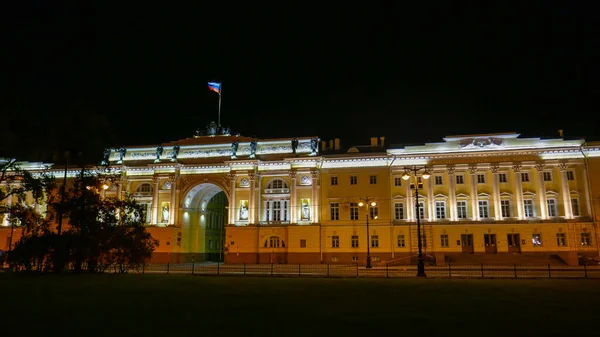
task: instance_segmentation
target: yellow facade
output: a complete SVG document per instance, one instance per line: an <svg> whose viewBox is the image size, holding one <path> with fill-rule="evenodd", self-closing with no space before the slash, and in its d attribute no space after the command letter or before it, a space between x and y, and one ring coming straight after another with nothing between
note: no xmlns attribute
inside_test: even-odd
<svg viewBox="0 0 600 337"><path fill-rule="evenodd" d="M439 143L393 148L383 146L383 138L373 140L370 146L357 146L341 151L338 140L316 146L319 140L315 137L263 140L225 134L195 137L156 146L113 149L105 159L123 178L104 192L108 197L130 193L147 208L147 221L152 235L161 242L153 257L155 262L220 261L231 263L365 263L368 249L374 264L404 264L413 262L418 251L416 197L418 191L423 253L436 263L558 263L577 264L580 256L598 256L597 224L594 220L600 209L600 144L579 140L520 138L518 134L473 135L448 137ZM0 244L7 243L10 229L0 228ZM75 168L67 174L74 178L79 170ZM422 176L426 171L431 175L427 180ZM402 178L411 171L408 181Z"/></svg>

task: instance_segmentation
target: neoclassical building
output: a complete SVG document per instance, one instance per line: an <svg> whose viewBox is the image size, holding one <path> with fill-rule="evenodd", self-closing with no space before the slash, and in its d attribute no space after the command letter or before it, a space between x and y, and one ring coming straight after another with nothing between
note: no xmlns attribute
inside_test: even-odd
<svg viewBox="0 0 600 337"><path fill-rule="evenodd" d="M258 139L230 134L228 130L213 125L193 137L153 146L108 149L103 160L122 178L101 193L117 197L130 193L146 207L148 224L152 235L161 242L153 257L153 262L222 261L234 263L365 263L368 246L373 264L407 264L413 262L417 252L417 216L420 222L424 255L438 264L450 263L501 262L577 264L580 256L598 256L598 236L595 215L599 209L600 177L600 144L579 140L523 138L514 133L445 137L442 142L406 147L385 146L383 137L372 138L370 145L341 148L339 140L321 141L317 136L280 139ZM9 228L0 228L0 246L8 241ZM79 168L67 171L68 177L76 177ZM63 173L57 169L57 179Z"/></svg>

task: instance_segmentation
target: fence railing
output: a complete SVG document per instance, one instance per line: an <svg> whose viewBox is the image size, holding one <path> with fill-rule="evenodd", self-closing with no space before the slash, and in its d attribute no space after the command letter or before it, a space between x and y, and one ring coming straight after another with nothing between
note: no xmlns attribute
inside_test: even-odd
<svg viewBox="0 0 600 337"><path fill-rule="evenodd" d="M307 277L367 277L390 278L407 278L416 277L417 269L415 265L405 266L386 266L369 268L356 264L343 265L337 264L256 264L188 263L168 263L166 264L148 264L141 267L137 270L130 270L129 273L153 274L182 274L216 276L252 276ZM425 270L427 277L434 278L591 278L600 279L600 266L563 266L549 265L453 265L449 264L445 266L427 266Z"/></svg>

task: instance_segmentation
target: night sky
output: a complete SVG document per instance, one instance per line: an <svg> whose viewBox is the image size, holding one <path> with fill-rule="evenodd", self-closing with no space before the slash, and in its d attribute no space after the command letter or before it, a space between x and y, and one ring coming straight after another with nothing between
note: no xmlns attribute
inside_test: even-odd
<svg viewBox="0 0 600 337"><path fill-rule="evenodd" d="M218 95L208 90L207 81L223 82L221 123L241 135L263 138L305 136L340 137L343 145L368 143L371 136L386 136L388 143L406 144L441 140L445 135L475 133L518 132L525 136L556 137L558 129L565 129L565 136L598 139L597 115L599 104L600 49L598 43L598 18L595 9L584 7L588 2L570 1L560 5L540 2L538 7L510 1L503 5L472 5L426 2L420 7L397 1L369 1L369 7L348 5L328 8L321 2L280 3L276 6L220 1L218 5L203 1L188 8L164 2L157 6L135 4L83 4L79 2L31 1L27 4L0 4L0 17L2 61L0 104L0 153L30 160L57 160L51 156L66 149L85 153L86 160L97 160L105 146L155 144L192 136L195 130L217 119Z"/></svg>

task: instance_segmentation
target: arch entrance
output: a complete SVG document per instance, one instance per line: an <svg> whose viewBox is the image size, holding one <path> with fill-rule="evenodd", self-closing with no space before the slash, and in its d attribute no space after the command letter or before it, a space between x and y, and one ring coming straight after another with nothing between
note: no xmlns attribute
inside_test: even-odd
<svg viewBox="0 0 600 337"><path fill-rule="evenodd" d="M181 215L182 233L181 243L183 250L191 253L194 261L199 262L203 261L222 262L224 259L224 250L225 226L228 222L228 198L223 188L216 184L208 182L204 182L194 186L186 193L182 201Z"/></svg>

